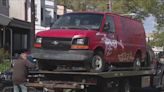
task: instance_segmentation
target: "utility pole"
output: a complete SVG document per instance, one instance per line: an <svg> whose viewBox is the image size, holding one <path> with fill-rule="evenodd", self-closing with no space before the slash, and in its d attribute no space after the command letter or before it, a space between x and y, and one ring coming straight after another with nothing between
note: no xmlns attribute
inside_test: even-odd
<svg viewBox="0 0 164 92"><path fill-rule="evenodd" d="M109 2L108 6L109 4L109 12L112 12L112 0L109 0L108 4Z"/></svg>
<svg viewBox="0 0 164 92"><path fill-rule="evenodd" d="M67 13L67 8L68 4L67 0L64 0L64 6L63 4L64 8L64 14Z"/></svg>
<svg viewBox="0 0 164 92"><path fill-rule="evenodd" d="M32 49L34 41L35 35L35 0L31 0L31 26L30 39L30 43L31 41L30 45L30 49Z"/></svg>

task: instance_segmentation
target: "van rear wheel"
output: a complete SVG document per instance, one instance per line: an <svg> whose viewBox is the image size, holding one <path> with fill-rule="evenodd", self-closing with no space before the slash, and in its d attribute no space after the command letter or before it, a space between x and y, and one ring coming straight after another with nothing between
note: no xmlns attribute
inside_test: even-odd
<svg viewBox="0 0 164 92"><path fill-rule="evenodd" d="M101 52L96 52L92 58L91 63L91 72L101 72L105 70L105 64L103 56L103 53Z"/></svg>

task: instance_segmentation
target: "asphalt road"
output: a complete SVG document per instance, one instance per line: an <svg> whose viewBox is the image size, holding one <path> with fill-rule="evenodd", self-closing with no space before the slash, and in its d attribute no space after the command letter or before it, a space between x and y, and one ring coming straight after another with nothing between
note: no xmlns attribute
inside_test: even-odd
<svg viewBox="0 0 164 92"><path fill-rule="evenodd" d="M138 89L132 92L160 92L160 91L156 89L148 88L144 88L146 89ZM9 90L4 91L6 92L12 92L11 89ZM37 92L35 91L31 91L33 90L29 91L30 92ZM41 91L36 91L39 92ZM161 91L162 92L164 92L164 91Z"/></svg>
<svg viewBox="0 0 164 92"><path fill-rule="evenodd" d="M149 88L145 88L143 89L137 89L133 92L159 92L161 91L159 89ZM164 91L162 91L160 92L164 92Z"/></svg>
<svg viewBox="0 0 164 92"><path fill-rule="evenodd" d="M143 89L133 89L133 91L131 92L164 92L164 91L160 91L159 89L151 88L145 88ZM12 87L10 86L11 87L7 88L5 92L12 92ZM33 89L32 89L28 92L41 92L43 91L37 91ZM34 90L35 91L33 91L33 90Z"/></svg>

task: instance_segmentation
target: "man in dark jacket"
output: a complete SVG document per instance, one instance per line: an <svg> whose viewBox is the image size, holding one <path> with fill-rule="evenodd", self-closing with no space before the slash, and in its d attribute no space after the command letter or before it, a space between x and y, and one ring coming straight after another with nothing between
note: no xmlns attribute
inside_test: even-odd
<svg viewBox="0 0 164 92"><path fill-rule="evenodd" d="M28 62L27 55L26 53L23 53L19 55L21 56L14 62L13 66L13 70L12 79L14 86L14 92L27 92L27 89L25 85L24 84L26 81L27 70L28 72L27 68L30 67L35 67L35 65L29 61Z"/></svg>

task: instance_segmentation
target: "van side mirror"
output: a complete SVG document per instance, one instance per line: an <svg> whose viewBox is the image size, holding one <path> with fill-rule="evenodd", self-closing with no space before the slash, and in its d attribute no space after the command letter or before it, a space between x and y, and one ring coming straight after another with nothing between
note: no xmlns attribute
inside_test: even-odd
<svg viewBox="0 0 164 92"><path fill-rule="evenodd" d="M108 22L106 22L104 26L104 30L107 32L109 32L110 28L110 23Z"/></svg>

